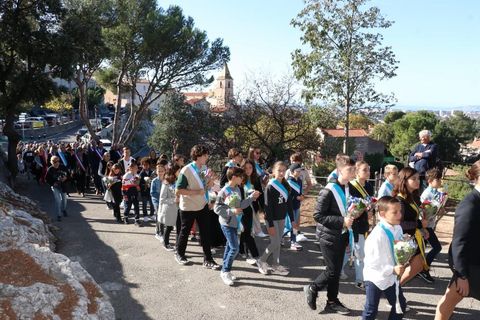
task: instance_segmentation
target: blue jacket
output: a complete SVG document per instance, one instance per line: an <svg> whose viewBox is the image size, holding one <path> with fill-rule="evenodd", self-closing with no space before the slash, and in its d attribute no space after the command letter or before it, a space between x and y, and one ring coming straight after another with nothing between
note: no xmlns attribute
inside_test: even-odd
<svg viewBox="0 0 480 320"><path fill-rule="evenodd" d="M157 177L152 180L150 189L150 193L152 201L155 207L155 209L157 209L159 205L160 193L162 185L162 181Z"/></svg>
<svg viewBox="0 0 480 320"><path fill-rule="evenodd" d="M436 143L431 142L426 145L420 144L416 145L414 149L409 156L409 162L414 162L414 169L418 171L422 176L426 171L435 166L438 156L438 149ZM422 159L417 159L414 154L419 152L423 153L422 154Z"/></svg>

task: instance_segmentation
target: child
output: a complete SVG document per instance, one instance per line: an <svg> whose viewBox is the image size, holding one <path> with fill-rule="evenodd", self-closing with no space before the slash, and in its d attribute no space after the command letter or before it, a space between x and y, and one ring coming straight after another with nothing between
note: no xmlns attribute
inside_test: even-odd
<svg viewBox="0 0 480 320"><path fill-rule="evenodd" d="M441 193L437 190L442 186L442 172L435 168L426 171L426 178L428 186L421 195L421 200L422 204L425 200L434 201L438 201ZM426 264L430 267L433 261L440 251L441 253L442 247L434 231L436 224L436 216L433 216L428 222L426 230L429 232L429 238L425 241L428 241L432 248L426 256ZM428 270L424 270L417 275L428 283L433 283L434 281Z"/></svg>
<svg viewBox="0 0 480 320"><path fill-rule="evenodd" d="M328 183L326 187L320 191L314 215L314 219L318 223L317 227L320 247L326 264L326 268L311 284L304 287L304 292L309 306L312 310L316 310L316 299L319 291L327 288L327 303L325 307L325 311L345 315L350 313L350 310L343 305L338 299L339 279L344 258L344 254L349 241L349 232L346 230L352 227L353 219L347 212L347 200L349 196L349 188L348 184L355 176L355 162L346 155L338 155L336 161L336 166L338 174L338 178L335 183Z"/></svg>
<svg viewBox="0 0 480 320"><path fill-rule="evenodd" d="M170 234L176 224L178 211L177 198L175 194L175 184L177 176L177 167L173 167L168 170L164 177L163 181L163 185L160 192L160 208L158 211L157 216L159 216L158 221L165 225L165 231L163 235L163 240L164 248L168 251L174 251L175 247L169 244L169 240ZM177 227L177 234L179 233L179 229Z"/></svg>
<svg viewBox="0 0 480 320"><path fill-rule="evenodd" d="M390 196L384 196L377 203L377 208L380 218L380 223L376 225L366 240L365 245L365 255L364 276L366 292L366 302L362 315L362 319L376 319L380 297L383 292L391 308L388 320L403 319L402 311L404 313L406 306L406 302L401 288L398 279L405 270L405 266L397 265L393 249L395 240L400 240L403 234L400 224L402 217L400 200ZM401 308L402 312L397 312L399 307Z"/></svg>
<svg viewBox="0 0 480 320"><path fill-rule="evenodd" d="M258 191L254 191L249 197L245 199L243 191L239 187L243 180L244 170L235 166L227 170L227 179L228 181L218 194L214 209L215 213L219 215L219 221L223 232L227 241L223 258L223 263L220 277L226 285L233 285L236 278L231 272L232 265L239 248L238 236L237 234L241 224L240 221L243 209L248 207L252 204L253 200L257 199L260 194ZM237 205L233 207L227 203L232 196L236 196L239 200Z"/></svg>
<svg viewBox="0 0 480 320"><path fill-rule="evenodd" d="M146 157L141 160L142 168L140 175L140 191L141 195L143 216L144 222L154 221L153 216L155 211L153 203L150 194L151 182L153 171L150 167L150 159ZM150 212L148 215L147 206L147 202L150 206Z"/></svg>
<svg viewBox="0 0 480 320"><path fill-rule="evenodd" d="M135 216L135 225L141 227L143 226L140 221L139 204L138 197L138 193L140 189L139 184L138 167L135 161L132 161L128 167L128 172L123 175L122 180L122 193L124 198L125 204L124 214L125 224L129 224L128 216L132 205L134 206Z"/></svg>
<svg viewBox="0 0 480 320"><path fill-rule="evenodd" d="M380 198L384 196L392 196L392 191L393 193L394 186L398 179L398 168L394 165L390 164L385 166L384 170L384 174L385 180L382 184L378 192L378 193L377 197Z"/></svg>
<svg viewBox="0 0 480 320"><path fill-rule="evenodd" d="M152 201L156 214L156 225L155 238L162 242L163 242L163 238L164 226L159 218L160 200L159 202L160 197L160 193L163 185L162 181L164 178L165 172L165 168L163 165L157 164L156 169L157 177L152 180L150 191L150 194Z"/></svg>
<svg viewBox="0 0 480 320"><path fill-rule="evenodd" d="M303 169L299 163L293 163L289 169L290 175L287 180L288 183L291 188L290 196L292 204L294 220L299 223L301 201L304 200L301 176ZM297 231L299 228L298 223L295 225L291 222L290 227L286 232L290 232L291 243L290 248L295 251L300 251L304 248L296 241Z"/></svg>
<svg viewBox="0 0 480 320"><path fill-rule="evenodd" d="M22 155L23 154L19 153L17 155L17 163L18 171L20 174L24 174L25 172L25 163L22 157Z"/></svg>
<svg viewBox="0 0 480 320"><path fill-rule="evenodd" d="M265 218L268 224L268 232L270 236L270 243L263 254L259 259L263 269L267 269L267 262L270 256L273 256L271 270L275 273L286 277L289 273L289 270L280 264L279 257L280 259L281 239L283 234L285 223L285 219L288 213L292 224L296 222L293 215L292 204L289 194L290 187L285 179L286 165L280 161L275 163L272 170L274 178L270 180L265 190Z"/></svg>

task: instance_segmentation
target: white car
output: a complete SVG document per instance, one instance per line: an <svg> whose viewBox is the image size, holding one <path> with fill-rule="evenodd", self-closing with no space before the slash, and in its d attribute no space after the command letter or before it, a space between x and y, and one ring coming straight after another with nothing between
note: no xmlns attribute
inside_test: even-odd
<svg viewBox="0 0 480 320"><path fill-rule="evenodd" d="M106 151L110 151L112 144L112 142L108 139L100 139L99 141L103 143L103 146Z"/></svg>

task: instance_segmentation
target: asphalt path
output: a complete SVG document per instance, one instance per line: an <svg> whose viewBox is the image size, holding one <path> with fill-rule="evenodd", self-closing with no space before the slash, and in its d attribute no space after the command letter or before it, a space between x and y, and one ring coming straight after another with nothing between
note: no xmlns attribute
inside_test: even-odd
<svg viewBox="0 0 480 320"><path fill-rule="evenodd" d="M108 293L116 312L117 319L350 319L359 319L365 300L364 292L354 287L354 269L347 268L348 280L341 282L339 299L353 311L349 317L323 313L327 293L319 292L317 312L310 310L306 305L302 288L319 274L323 267L320 253L314 239L313 228L302 229L312 241L304 243L304 251L298 252L282 249L280 262L292 270L288 277L273 275L264 276L242 259L235 260L232 270L239 279L233 287L225 286L220 278L220 272L202 268L201 247L196 243L188 242L187 255L194 265L180 266L175 262L173 253L165 251L154 237L154 224L140 228L133 225L120 225L115 223L112 213L98 196L90 194L83 198L73 193L68 202L69 216L61 222L54 222L60 229L57 233L59 240L57 249L61 253L80 263ZM432 274L437 278L433 286L415 278L403 288L411 310L404 319L433 319L436 304L444 292L451 274L446 262L446 246L434 263ZM19 178L18 191L39 202L39 206L53 216L53 197L47 186L39 186L34 182ZM468 298L460 303L452 319L480 319L480 305L478 301ZM378 319L387 319L386 300L382 299ZM265 249L267 239L257 239L258 249ZM215 260L220 264L223 251L214 255Z"/></svg>

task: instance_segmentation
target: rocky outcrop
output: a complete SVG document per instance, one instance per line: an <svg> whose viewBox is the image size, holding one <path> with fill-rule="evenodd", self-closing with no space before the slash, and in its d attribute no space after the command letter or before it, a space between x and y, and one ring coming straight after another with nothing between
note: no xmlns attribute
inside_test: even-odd
<svg viewBox="0 0 480 320"><path fill-rule="evenodd" d="M34 202L13 192L9 187L0 182L0 319L115 319L114 311L108 297L102 289L78 262L74 262L62 255L53 252L55 238L49 227L49 218L44 212L40 211Z"/></svg>

